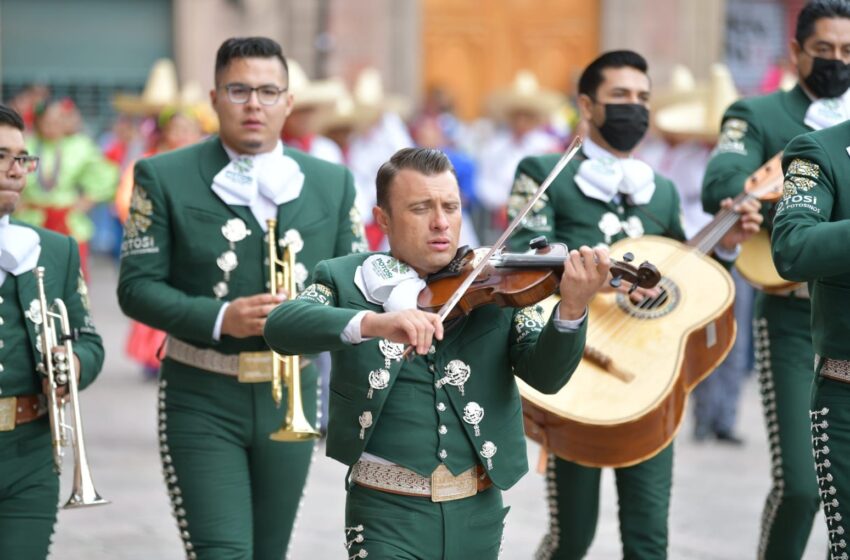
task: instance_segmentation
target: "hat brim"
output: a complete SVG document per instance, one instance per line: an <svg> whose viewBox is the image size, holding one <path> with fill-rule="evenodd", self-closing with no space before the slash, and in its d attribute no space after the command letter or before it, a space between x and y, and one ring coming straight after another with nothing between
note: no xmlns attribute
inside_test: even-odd
<svg viewBox="0 0 850 560"><path fill-rule="evenodd" d="M513 112L522 111L534 113L546 119L557 112L567 101L565 97L555 93L540 92L533 95L522 94L511 91L496 92L490 97L488 105L489 112L495 119L504 120Z"/></svg>

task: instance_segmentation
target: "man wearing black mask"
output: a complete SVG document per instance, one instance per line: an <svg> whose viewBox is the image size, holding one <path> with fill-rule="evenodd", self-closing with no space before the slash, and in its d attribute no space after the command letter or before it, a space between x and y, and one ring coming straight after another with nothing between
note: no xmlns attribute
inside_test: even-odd
<svg viewBox="0 0 850 560"><path fill-rule="evenodd" d="M812 454L809 410L814 358L810 328L810 301L806 284L797 284L779 291L757 292L754 308L754 339L756 343L756 361L770 446L772 486L764 505L757 558L800 558L803 554L820 501ZM795 136L835 125L850 118L850 0L816 0L807 4L798 15L795 37L790 44L790 56L798 71L800 83L791 90L738 101L726 110L716 151L708 165L703 184L703 204L706 212L716 211L722 198L739 195L748 176L777 153ZM806 178L796 177L785 185L785 190L808 191L811 187Z"/></svg>
<svg viewBox="0 0 850 560"><path fill-rule="evenodd" d="M649 122L650 82L645 58L632 51L613 51L602 54L584 70L578 85L580 113L588 131L580 155L563 170L511 240L513 250L526 250L530 239L543 234L551 241L566 243L568 247L609 245L626 237L660 235L684 241L679 196L671 181L655 173L649 165L631 157L631 153L646 133ZM667 556L667 524L672 476L673 452L671 444L631 466L615 469L619 499L619 516L624 558L661 559ZM597 523L601 469L589 467L549 455L548 480L550 527L534 558L580 559L585 556L593 540ZM509 216L513 217L557 163L558 155L528 157L519 164L509 204ZM743 218L718 244L714 254L727 263L735 259L737 243L757 230L761 220L758 203L752 201L738 209ZM631 295L636 301L654 293L638 290Z"/></svg>

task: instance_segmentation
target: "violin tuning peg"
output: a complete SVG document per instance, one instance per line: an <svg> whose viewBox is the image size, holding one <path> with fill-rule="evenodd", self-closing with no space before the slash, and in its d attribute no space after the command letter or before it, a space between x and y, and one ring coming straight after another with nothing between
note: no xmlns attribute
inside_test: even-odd
<svg viewBox="0 0 850 560"><path fill-rule="evenodd" d="M546 236L539 236L532 239L529 243L529 247L532 249L542 249L548 247L549 243Z"/></svg>
<svg viewBox="0 0 850 560"><path fill-rule="evenodd" d="M615 276L610 280L609 285L613 288L619 288L622 283L622 278L619 276Z"/></svg>
<svg viewBox="0 0 850 560"><path fill-rule="evenodd" d="M633 261L634 260L634 256L632 252L628 252L623 255L622 261L629 263Z"/></svg>

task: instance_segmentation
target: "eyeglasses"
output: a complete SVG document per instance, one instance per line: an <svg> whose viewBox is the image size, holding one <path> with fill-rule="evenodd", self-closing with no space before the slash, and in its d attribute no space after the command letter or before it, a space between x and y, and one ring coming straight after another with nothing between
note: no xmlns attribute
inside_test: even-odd
<svg viewBox="0 0 850 560"><path fill-rule="evenodd" d="M251 87L244 84L228 84L223 86L226 91L229 101L235 104L244 104L249 101L252 93L256 90L259 103L265 106L275 105L279 100L282 93L286 92L289 88L278 88L272 85L265 85L257 87Z"/></svg>
<svg viewBox="0 0 850 560"><path fill-rule="evenodd" d="M7 173L15 163L18 163L25 172L26 173L33 173L38 167L39 157L30 155L22 156L13 156L8 153L0 151L0 172Z"/></svg>

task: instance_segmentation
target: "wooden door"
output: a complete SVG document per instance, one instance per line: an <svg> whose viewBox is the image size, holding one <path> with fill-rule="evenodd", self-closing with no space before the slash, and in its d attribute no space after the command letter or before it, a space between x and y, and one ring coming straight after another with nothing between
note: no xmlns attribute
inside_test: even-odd
<svg viewBox="0 0 850 560"><path fill-rule="evenodd" d="M423 0L423 21L423 92L437 85L448 91L455 101L457 113L461 118L470 119L482 114L487 95L496 89L508 86L519 69L530 69L536 74L542 86L572 93L581 70L598 54L600 26L600 0L438 0Z"/></svg>

